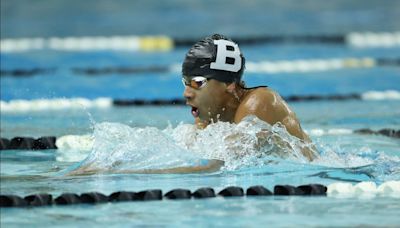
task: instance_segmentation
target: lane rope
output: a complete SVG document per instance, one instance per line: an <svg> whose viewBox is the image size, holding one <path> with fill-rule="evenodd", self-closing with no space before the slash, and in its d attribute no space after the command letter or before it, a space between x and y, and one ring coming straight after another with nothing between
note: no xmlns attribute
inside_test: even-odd
<svg viewBox="0 0 400 228"><path fill-rule="evenodd" d="M0 101L0 108L2 113L15 112L27 112L38 111L55 110L53 111L60 110L72 109L93 108L110 108L113 104L113 100L110 98L99 98L91 100L86 98L56 98L54 99L43 99L25 100L19 99L8 101Z"/></svg>
<svg viewBox="0 0 400 228"><path fill-rule="evenodd" d="M90 108L105 109L115 107L144 106L156 106L179 105L185 105L185 100L176 98L170 99L115 99L103 97L103 98L92 99L82 98L66 98L44 99L39 99L27 100L19 99L7 101L0 100L0 109L2 113L17 113L32 112L49 111L70 110L86 108ZM400 91L392 90L387 90L385 91L369 91L359 94L344 94L322 95L293 95L284 97L285 100L289 102L329 101L336 101L357 100L372 101L395 100L400 100Z"/></svg>
<svg viewBox="0 0 400 228"><path fill-rule="evenodd" d="M378 67L400 67L400 58L374 58L370 57L350 58L312 59L283 60L271 61L246 62L246 72L251 73L283 74L294 73L300 73L318 72L348 69L360 69ZM153 73L152 75L156 76L161 73L168 73L181 74L181 64L173 64L169 66L126 66L120 67L116 66L102 67L72 67L70 70L72 74L79 75L93 76L104 75L136 75ZM57 68L48 68L50 69L36 67L31 69L1 69L0 76L5 77L26 77L38 75L57 75Z"/></svg>
<svg viewBox="0 0 400 228"><path fill-rule="evenodd" d="M177 188L171 190L164 194L161 189L153 189L136 192L130 191L120 191L114 192L108 195L98 192L88 192L80 194L72 193L64 193L54 198L51 194L44 193L34 194L23 197L16 195L0 195L0 207L31 207L57 205L88 204L92 204L141 201L170 200L178 200L201 199L220 197L262 197L273 197L292 196L345 197L370 197L372 196L400 198L400 181L387 181L378 186L373 182L361 182L355 185L340 182L331 184L327 186L320 184L310 184L297 186L287 185L275 185L273 192L261 185L248 187L246 191L241 187L235 186L230 186L223 189L216 194L216 191L211 187L200 188L193 192L188 189Z"/></svg>
<svg viewBox="0 0 400 228"><path fill-rule="evenodd" d="M194 39L176 39L165 36L117 36L105 37L101 36L95 37L88 37L73 37L27 38L3 39L0 41L1 47L1 52L5 53L22 52L40 50L73 51L93 51L102 50L125 51L167 51L171 50L175 47L183 47L190 46L198 41ZM293 44L302 43L311 44L316 43L342 45L346 45L358 48L374 48L379 47L390 48L400 46L400 32L385 32L381 33L369 32L355 32L344 35L294 35L290 36L276 35L269 35L254 37L232 37L240 45L277 44Z"/></svg>
<svg viewBox="0 0 400 228"><path fill-rule="evenodd" d="M164 36L114 36L110 37L67 37L63 38L59 37L43 38L29 38L7 39L1 39L1 52L7 53L18 52L22 52L40 50L72 51L99 51L103 50L122 51L168 51L172 49L174 45L171 38Z"/></svg>
<svg viewBox="0 0 400 228"><path fill-rule="evenodd" d="M57 149L64 151L74 150L79 151L89 151L92 149L94 140L90 135L67 135L58 137L54 136L45 136L35 139L31 137L18 136L11 139L4 138L0 138L0 150L34 150ZM367 128L352 130L354 129L341 129L330 129L326 130L322 129L314 129L304 130L311 136L318 136L318 137L326 135L346 135L350 134L371 135L376 135L389 137L397 139L400 139L400 129L397 130L395 129L386 128L378 130L367 129Z"/></svg>

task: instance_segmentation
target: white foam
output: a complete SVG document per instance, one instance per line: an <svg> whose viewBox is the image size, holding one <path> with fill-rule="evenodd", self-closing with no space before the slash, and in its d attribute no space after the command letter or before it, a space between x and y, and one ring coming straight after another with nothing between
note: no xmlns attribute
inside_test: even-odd
<svg viewBox="0 0 400 228"><path fill-rule="evenodd" d="M57 149L58 147L56 159L57 161L72 162L80 161L84 159L89 153L92 150L94 141L93 137L90 135L67 135L57 138L56 143Z"/></svg>
<svg viewBox="0 0 400 228"><path fill-rule="evenodd" d="M0 101L0 106L1 112L22 112L39 111L54 110L71 109L94 108L106 108L111 107L113 103L111 98L99 98L91 100L84 98L58 98L56 99L46 99L24 100L12 100L8 102L4 101Z"/></svg>
<svg viewBox="0 0 400 228"><path fill-rule="evenodd" d="M95 125L94 136L93 149L82 165L86 165L102 169L134 170L149 169L163 167L163 168L189 166L193 164L192 161L198 158L175 143L171 136L154 127L136 128L132 128L126 125L115 123L111 123L103 122Z"/></svg>
<svg viewBox="0 0 400 228"><path fill-rule="evenodd" d="M76 150L80 150L87 151L92 149L93 145L93 137L90 135L67 135L57 138L56 143L57 149L63 151Z"/></svg>
<svg viewBox="0 0 400 228"><path fill-rule="evenodd" d="M363 100L400 100L400 91L392 90L388 90L384 91L369 91L362 94L361 96Z"/></svg>

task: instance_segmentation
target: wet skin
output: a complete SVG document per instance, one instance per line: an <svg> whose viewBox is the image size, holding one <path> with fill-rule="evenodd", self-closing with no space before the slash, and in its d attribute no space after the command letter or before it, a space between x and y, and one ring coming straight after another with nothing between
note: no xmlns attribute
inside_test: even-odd
<svg viewBox="0 0 400 228"><path fill-rule="evenodd" d="M225 83L210 79L204 87L200 89L195 89L186 85L183 95L187 101L187 105L192 106L192 113L195 118L195 123L198 128L205 128L208 124L220 121L224 121L234 123L239 123L245 117L249 115L255 115L260 119L272 125L279 122L284 125L289 133L307 143L312 141L302 129L296 115L278 93L269 88L264 87L253 89L244 89L235 83ZM311 151L306 150L302 153L311 160L316 155Z"/></svg>

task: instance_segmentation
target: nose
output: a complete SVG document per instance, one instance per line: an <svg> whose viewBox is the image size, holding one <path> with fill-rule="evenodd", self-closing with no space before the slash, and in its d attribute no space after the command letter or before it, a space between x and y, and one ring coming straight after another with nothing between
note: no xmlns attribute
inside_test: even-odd
<svg viewBox="0 0 400 228"><path fill-rule="evenodd" d="M194 92L192 88L188 86L185 86L185 88L183 94L184 98L188 100L193 99L194 95Z"/></svg>

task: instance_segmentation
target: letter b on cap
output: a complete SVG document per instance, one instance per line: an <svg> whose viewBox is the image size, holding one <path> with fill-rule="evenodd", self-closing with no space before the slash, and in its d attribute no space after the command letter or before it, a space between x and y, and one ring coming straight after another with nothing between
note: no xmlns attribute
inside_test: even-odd
<svg viewBox="0 0 400 228"><path fill-rule="evenodd" d="M214 40L214 44L217 45L217 50L216 61L211 63L210 66L211 69L221 70L233 72L237 72L241 69L242 61L241 57L240 56L240 50L238 46L238 45L231 41L225 40Z"/></svg>

